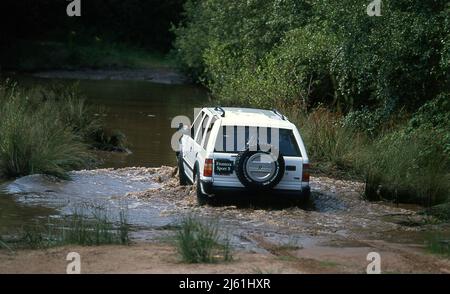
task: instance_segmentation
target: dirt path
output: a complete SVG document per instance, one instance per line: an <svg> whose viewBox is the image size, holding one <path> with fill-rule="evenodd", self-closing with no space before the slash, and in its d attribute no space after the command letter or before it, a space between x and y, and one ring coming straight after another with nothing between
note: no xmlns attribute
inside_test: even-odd
<svg viewBox="0 0 450 294"><path fill-rule="evenodd" d="M234 260L226 263L210 264L186 264L181 262L174 247L165 244L139 243L129 246L70 247L64 247L40 251L21 251L14 255L10 255L0 251L0 273L65 273L67 265L66 256L69 252L78 252L81 257L81 267L82 273L256 273L264 271L270 272L301 273L297 268L286 266L284 262L271 255L245 252L239 252L234 256Z"/></svg>
<svg viewBox="0 0 450 294"><path fill-rule="evenodd" d="M423 255L419 249L377 242L368 242L362 241L359 247L318 247L307 249L297 249L277 247L269 244L263 244L271 253L258 253L242 251L235 252L233 261L224 263L208 264L190 264L182 263L174 247L163 243L136 243L130 246L108 246L90 247L68 246L44 250L24 250L12 255L4 251L0 251L0 274L7 273L65 273L67 265L66 257L69 252L78 252L81 257L81 273L365 273L368 262L365 258L368 252L377 251L382 255L382 273L450 273L450 264L448 260L442 260L430 255Z"/></svg>

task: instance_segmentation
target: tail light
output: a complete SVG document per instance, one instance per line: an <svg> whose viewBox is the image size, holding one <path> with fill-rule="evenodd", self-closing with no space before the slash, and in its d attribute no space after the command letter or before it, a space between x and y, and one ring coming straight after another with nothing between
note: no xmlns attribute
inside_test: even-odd
<svg viewBox="0 0 450 294"><path fill-rule="evenodd" d="M309 164L303 164L302 177L302 182L309 182L310 178L310 172L309 174L310 166Z"/></svg>
<svg viewBox="0 0 450 294"><path fill-rule="evenodd" d="M203 175L206 177L212 177L213 165L213 159L205 159L204 170Z"/></svg>

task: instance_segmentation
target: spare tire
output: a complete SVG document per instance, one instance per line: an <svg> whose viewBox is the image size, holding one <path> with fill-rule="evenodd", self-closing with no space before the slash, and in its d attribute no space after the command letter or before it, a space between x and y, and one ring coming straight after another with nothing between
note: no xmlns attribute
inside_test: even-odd
<svg viewBox="0 0 450 294"><path fill-rule="evenodd" d="M261 151L261 145L254 147L247 147L245 150L240 152L236 158L235 165L235 171L238 178L245 187L256 190L267 190L272 188L280 182L284 174L285 168L285 163L283 157L274 146L267 146ZM263 151L265 150L271 150L269 151Z"/></svg>

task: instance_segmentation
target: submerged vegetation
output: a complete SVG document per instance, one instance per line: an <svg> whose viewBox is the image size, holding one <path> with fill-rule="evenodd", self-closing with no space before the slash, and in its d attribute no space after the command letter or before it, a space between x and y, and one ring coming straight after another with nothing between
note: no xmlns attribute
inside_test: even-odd
<svg viewBox="0 0 450 294"><path fill-rule="evenodd" d="M369 17L366 12L367 3L349 0L341 1L322 0L318 1L246 1L234 2L219 0L206 1L188 0L185 5L185 19L176 29L175 52L185 71L209 88L215 98L225 105L249 106L267 108L275 107L284 112L297 124L304 137L313 166L323 172L357 177L366 182L365 197L370 200L387 199L398 202L413 202L428 206L449 202L450 192L450 92L449 86L450 44L450 8L444 0L422 1L383 1L382 17Z"/></svg>
<svg viewBox="0 0 450 294"><path fill-rule="evenodd" d="M76 86L68 87L57 86L43 87L38 86L30 89L25 89L10 81L0 83L0 177L17 177L37 173L48 174L67 179L66 171L93 166L95 159L90 149L94 148L111 150L113 145L118 149L123 148L123 137L112 138L106 131L104 123L96 114L96 110L86 103Z"/></svg>
<svg viewBox="0 0 450 294"><path fill-rule="evenodd" d="M59 218L49 218L47 223L43 224L26 225L16 234L0 240L0 247L10 250L21 249L40 249L66 245L98 246L112 244L126 245L130 244L129 229L126 210L121 210L119 217L118 222L114 223L105 209L101 207L93 208L89 214L83 209L78 209L70 215Z"/></svg>
<svg viewBox="0 0 450 294"><path fill-rule="evenodd" d="M211 222L204 222L192 216L188 216L182 220L181 226L176 235L176 244L178 251L184 262L191 263L212 263L220 260L229 261L232 259L231 247L228 240L222 240L218 230L218 224Z"/></svg>

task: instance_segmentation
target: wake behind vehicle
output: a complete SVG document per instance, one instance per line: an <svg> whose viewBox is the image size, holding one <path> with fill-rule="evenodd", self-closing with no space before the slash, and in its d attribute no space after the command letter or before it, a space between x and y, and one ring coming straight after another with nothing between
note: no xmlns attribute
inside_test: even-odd
<svg viewBox="0 0 450 294"><path fill-rule="evenodd" d="M309 160L300 134L295 125L290 122L284 115L275 110L267 110L244 108L203 108L196 116L191 126L182 126L183 134L180 139L180 149L177 153L180 184L185 185L190 183L197 185L197 198L200 205L204 204L212 197L218 194L230 194L236 192L253 192L269 194L282 194L298 200L309 197Z"/></svg>

